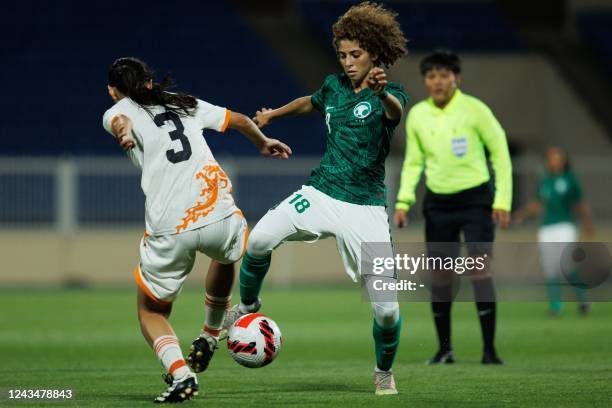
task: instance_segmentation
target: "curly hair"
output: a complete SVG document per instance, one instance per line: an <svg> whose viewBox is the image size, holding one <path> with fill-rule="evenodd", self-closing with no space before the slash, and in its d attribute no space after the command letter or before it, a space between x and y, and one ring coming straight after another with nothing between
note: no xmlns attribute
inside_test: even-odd
<svg viewBox="0 0 612 408"><path fill-rule="evenodd" d="M400 58L407 54L407 40L396 18L398 14L385 8L381 5L370 1L365 1L350 8L333 26L333 45L337 52L341 40L355 41L370 54L377 57L376 65L383 65L387 68L392 65Z"/></svg>

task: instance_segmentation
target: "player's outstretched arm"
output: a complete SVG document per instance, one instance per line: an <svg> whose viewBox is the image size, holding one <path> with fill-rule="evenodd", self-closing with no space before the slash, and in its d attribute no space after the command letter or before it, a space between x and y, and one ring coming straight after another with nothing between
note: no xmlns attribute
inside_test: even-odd
<svg viewBox="0 0 612 408"><path fill-rule="evenodd" d="M394 96L388 93L385 89L388 82L386 77L386 73L382 68L376 67L371 70L368 74L367 81L367 86L380 98L385 111L385 114L388 120L397 121L401 119L403 112L402 106L399 100Z"/></svg>
<svg viewBox="0 0 612 408"><path fill-rule="evenodd" d="M274 119L279 118L284 116L305 114L312 112L314 108L311 102L311 96L305 96L296 99L289 103L279 108L275 109L261 108L263 109L257 111L253 120L259 128L262 128Z"/></svg>
<svg viewBox="0 0 612 408"><path fill-rule="evenodd" d="M575 205L575 210L580 220L582 227L584 238L588 239L593 238L594 234L593 219L592 214L592 210L590 206L587 201L582 200Z"/></svg>
<svg viewBox="0 0 612 408"><path fill-rule="evenodd" d="M543 204L539 201L534 201L517 210L512 216L513 224L522 224L524 221L541 213L543 209Z"/></svg>
<svg viewBox="0 0 612 408"><path fill-rule="evenodd" d="M116 139L119 143L122 149L125 151L129 150L135 147L135 142L131 135L132 129L133 127L131 119L126 116L122 114L116 114L111 120L111 130Z"/></svg>
<svg viewBox="0 0 612 408"><path fill-rule="evenodd" d="M265 136L253 121L243 114L231 111L228 126L229 128L237 130L253 143L255 145L262 155L287 159L292 153L290 147L278 140L269 138Z"/></svg>

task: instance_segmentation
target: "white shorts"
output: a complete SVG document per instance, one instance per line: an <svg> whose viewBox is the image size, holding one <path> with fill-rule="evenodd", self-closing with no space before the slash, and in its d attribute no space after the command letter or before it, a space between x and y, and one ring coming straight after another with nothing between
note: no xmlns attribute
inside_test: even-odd
<svg viewBox="0 0 612 408"><path fill-rule="evenodd" d="M566 222L541 226L538 232L538 239L540 248L541 264L546 278L553 278L561 276L561 260L564 250L568 243L576 242L578 235L577 227L572 223Z"/></svg>
<svg viewBox="0 0 612 408"><path fill-rule="evenodd" d="M134 271L136 281L142 290L151 298L162 303L172 302L181 290L184 280L192 269L197 251L201 252L213 259L223 264L233 263L239 260L245 251L248 234L248 226L241 212L237 211L229 217L200 228L173 235L149 236L144 236L141 241L140 248L140 264Z"/></svg>
<svg viewBox="0 0 612 408"><path fill-rule="evenodd" d="M377 254L377 256L393 256L388 218L385 207L352 204L335 199L310 186L302 186L301 189L292 194L271 210L260 220L251 233L247 246L248 253L255 256L265 256L285 241L300 241L310 243L329 237L335 237L338 250L347 274L356 282L361 273L361 243L366 242L389 243L385 254Z"/></svg>

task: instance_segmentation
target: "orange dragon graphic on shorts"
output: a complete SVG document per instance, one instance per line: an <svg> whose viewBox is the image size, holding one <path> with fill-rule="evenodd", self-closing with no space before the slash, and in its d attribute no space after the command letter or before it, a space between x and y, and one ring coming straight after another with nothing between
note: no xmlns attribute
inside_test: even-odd
<svg viewBox="0 0 612 408"><path fill-rule="evenodd" d="M218 197L220 188L223 189L229 185L229 180L227 176L218 164L215 163L204 166L202 170L195 175L195 180L201 180L203 186L199 197L203 197L203 201L199 201L192 207L187 210L185 217L182 218L182 223L176 227L176 233L179 233L187 228L189 224L197 221L200 217L204 217L214 210Z"/></svg>

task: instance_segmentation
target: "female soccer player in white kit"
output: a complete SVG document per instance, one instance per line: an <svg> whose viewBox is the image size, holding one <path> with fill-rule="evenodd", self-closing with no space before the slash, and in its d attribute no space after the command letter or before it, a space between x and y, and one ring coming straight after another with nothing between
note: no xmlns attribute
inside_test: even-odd
<svg viewBox="0 0 612 408"><path fill-rule="evenodd" d="M202 134L203 128L223 132L229 127L238 130L256 146L262 155L286 158L292 153L289 147L274 139L268 139L248 117L221 107L215 106L187 94L166 92L172 83L168 75L161 83L153 83L153 74L146 64L134 58L122 58L115 61L109 69L108 91L115 103L103 116L103 127L115 137L133 162L142 172L141 185L146 198L145 210L146 230L140 245L140 262L134 272L138 288L138 315L142 332L169 374L165 378L169 386L154 402L181 402L198 394L197 377L187 366L175 334L167 319L172 309L172 304L194 264L196 250L212 258L206 281L205 323L201 333L194 343L188 361L195 372L205 370L217 344L225 312L229 302L234 276L234 264L244 254L248 232L247 222L233 200L231 182L212 154Z"/></svg>

